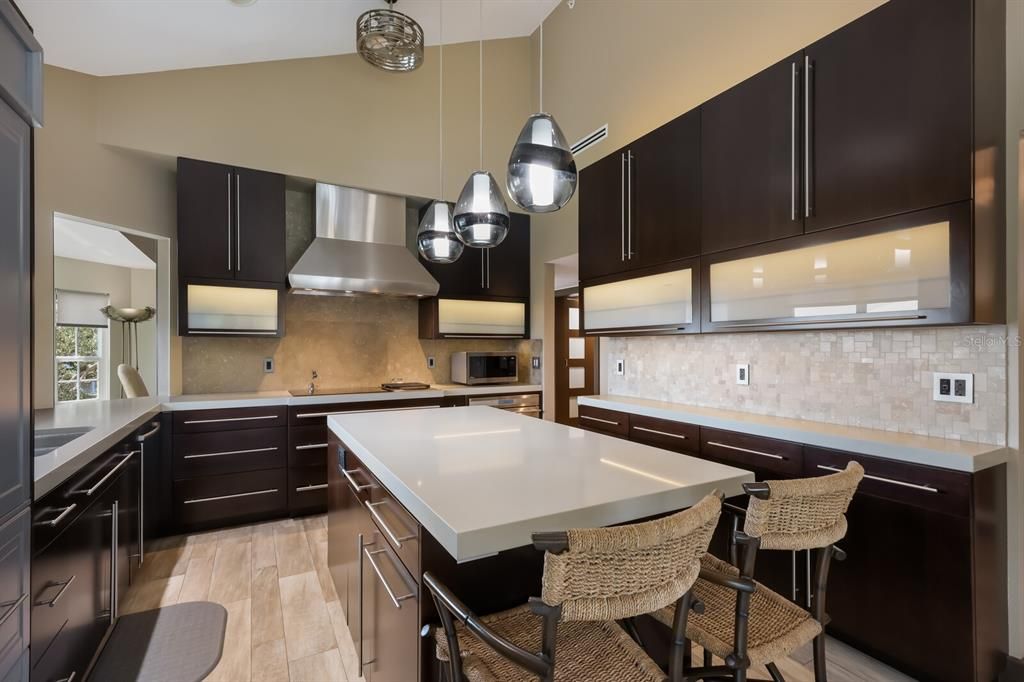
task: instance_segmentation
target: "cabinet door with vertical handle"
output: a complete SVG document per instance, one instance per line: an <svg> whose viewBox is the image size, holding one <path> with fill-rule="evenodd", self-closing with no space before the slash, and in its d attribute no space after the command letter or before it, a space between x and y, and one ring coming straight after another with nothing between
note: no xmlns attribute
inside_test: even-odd
<svg viewBox="0 0 1024 682"><path fill-rule="evenodd" d="M285 177L279 174L239 168L234 170L234 213L236 217L235 276L241 280L283 284L286 278L285 241Z"/></svg>
<svg viewBox="0 0 1024 682"><path fill-rule="evenodd" d="M183 158L179 158L177 166L178 234L178 267L179 277L233 278L236 267L234 229L235 220L234 191L234 175L231 167L220 164Z"/></svg>
<svg viewBox="0 0 1024 682"><path fill-rule="evenodd" d="M628 267L625 256L625 149L610 154L581 170L578 190L579 214L578 218L579 272L581 281L625 271Z"/></svg>

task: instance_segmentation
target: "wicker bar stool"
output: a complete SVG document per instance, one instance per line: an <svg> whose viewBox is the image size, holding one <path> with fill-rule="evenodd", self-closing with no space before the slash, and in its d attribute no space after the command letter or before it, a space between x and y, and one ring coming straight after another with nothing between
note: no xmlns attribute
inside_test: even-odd
<svg viewBox="0 0 1024 682"><path fill-rule="evenodd" d="M540 598L531 598L528 604L479 618L429 572L422 577L432 595L444 627L432 629L438 659L446 670L448 682L503 682L534 680L569 682L681 682L683 678L683 653L687 616L693 605L690 593L720 514L721 496L714 492L689 509L656 520L617 527L534 534L533 538L536 549L546 551ZM671 625L675 634L668 676L615 621L657 611L671 604L678 616Z"/></svg>
<svg viewBox="0 0 1024 682"><path fill-rule="evenodd" d="M703 667L688 669L685 680L722 679L747 680L748 670L753 665L765 665L774 682L785 682L775 662L785 658L800 646L813 641L815 682L827 682L824 627L827 623L825 605L827 580L831 559L843 560L846 555L834 544L845 536L847 528L845 513L864 473L859 463L850 462L844 471L828 476L803 479L745 484L744 489L750 497L743 532L734 532L734 565L706 554L702 561L702 569L691 598L700 601L704 607L701 613L692 613L688 619L686 637L704 647ZM759 550L818 550L812 612L807 611L753 579L756 556ZM654 614L657 619L671 627L675 622L676 607L670 606ZM725 665L712 666L712 654L724 659Z"/></svg>

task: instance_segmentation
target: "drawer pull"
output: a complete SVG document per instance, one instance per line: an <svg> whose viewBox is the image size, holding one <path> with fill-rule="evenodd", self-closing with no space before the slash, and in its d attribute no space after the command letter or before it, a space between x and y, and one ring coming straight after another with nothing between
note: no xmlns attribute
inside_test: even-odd
<svg viewBox="0 0 1024 682"><path fill-rule="evenodd" d="M297 418L307 418L326 417L337 413L335 412L317 412L313 413L301 413L296 415Z"/></svg>
<svg viewBox="0 0 1024 682"><path fill-rule="evenodd" d="M687 439L687 435L673 433L652 429L645 427L637 426L632 427L636 430L653 434L676 438L683 440Z"/></svg>
<svg viewBox="0 0 1024 682"><path fill-rule="evenodd" d="M386 553L388 550L376 550L372 552L364 548L364 554L381 583L396 609L401 609L401 602L415 598L415 594L411 593L401 596L396 596L394 592L388 584L374 558L375 555Z"/></svg>
<svg viewBox="0 0 1024 682"><path fill-rule="evenodd" d="M275 446L271 447L218 452L187 455L183 456L183 460L203 458L224 456L242 454L246 454L275 451L279 448Z"/></svg>
<svg viewBox="0 0 1024 682"><path fill-rule="evenodd" d="M3 626L10 617L18 610L28 597L28 593L23 593L20 597L12 602L8 602L4 604L0 604L0 607L6 607L5 612L0 617L0 626Z"/></svg>
<svg viewBox="0 0 1024 682"><path fill-rule="evenodd" d="M279 415L262 415L260 416L254 416L230 418L219 418L192 420L185 420L183 423L187 425L196 424L224 423L272 419L277 419Z"/></svg>
<svg viewBox="0 0 1024 682"><path fill-rule="evenodd" d="M389 537L399 550L402 546L402 542L412 540L417 538L417 534L414 533L399 537L392 531L377 511L375 507L387 504L387 500L373 503L366 501L365 505L374 519L381 528Z"/></svg>
<svg viewBox="0 0 1024 682"><path fill-rule="evenodd" d="M126 465L133 456L140 453L140 451L131 451L115 466L94 485L90 488L86 490L79 490L73 491L77 494L84 494L87 496L91 496L111 478L123 467Z"/></svg>
<svg viewBox="0 0 1024 682"><path fill-rule="evenodd" d="M295 449L301 451L327 448L329 443L317 443L315 444L308 444L295 446Z"/></svg>
<svg viewBox="0 0 1024 682"><path fill-rule="evenodd" d="M940 493L939 489L929 485L909 483L907 482L870 475L865 473L864 478L880 482L932 493ZM823 465L817 465L817 469L838 473L845 471L835 467Z"/></svg>
<svg viewBox="0 0 1024 682"><path fill-rule="evenodd" d="M68 677L62 678L55 682L74 682L77 675L77 671L73 671Z"/></svg>
<svg viewBox="0 0 1024 682"><path fill-rule="evenodd" d="M764 452L737 446L730 445L714 441L708 441L708 445L720 447L732 450L744 452L760 456L778 460L786 460L786 457L777 454Z"/></svg>
<svg viewBox="0 0 1024 682"><path fill-rule="evenodd" d="M362 473L359 469L347 470L339 466L339 470L347 480L355 492L358 493L366 489L373 487L372 483L367 483L360 486L351 475L357 472Z"/></svg>
<svg viewBox="0 0 1024 682"><path fill-rule="evenodd" d="M43 606L54 607L76 578L76 575L72 575L70 578L62 582L52 582L47 585L47 588L52 587L61 586L59 590L50 601L39 601L34 603L34 606Z"/></svg>
<svg viewBox="0 0 1024 682"><path fill-rule="evenodd" d="M142 442L146 440L160 431L161 425L158 421L154 423L153 428L149 431L136 437L136 442Z"/></svg>
<svg viewBox="0 0 1024 682"><path fill-rule="evenodd" d="M192 504L217 501L231 499L260 495L270 494L278 492L278 489L270 489L234 494L204 498L189 499L184 501L184 504Z"/></svg>
<svg viewBox="0 0 1024 682"><path fill-rule="evenodd" d="M328 486L327 482L322 484L318 484L302 486L295 489L296 492L306 492L319 490L326 489Z"/></svg>
<svg viewBox="0 0 1024 682"><path fill-rule="evenodd" d="M619 426L619 422L611 420L596 417L585 415L580 415L579 418L583 419L616 426Z"/></svg>
<svg viewBox="0 0 1024 682"><path fill-rule="evenodd" d="M611 334L624 333L646 333L669 332L680 332L686 329L686 325L668 325L664 326L645 327L625 328L618 328L614 327L596 330L593 329L583 332L587 335L594 335L607 336Z"/></svg>
<svg viewBox="0 0 1024 682"><path fill-rule="evenodd" d="M48 521L40 521L35 525L47 526L51 528L55 527L61 523L73 510L77 508L77 504L74 503L62 509L56 517Z"/></svg>

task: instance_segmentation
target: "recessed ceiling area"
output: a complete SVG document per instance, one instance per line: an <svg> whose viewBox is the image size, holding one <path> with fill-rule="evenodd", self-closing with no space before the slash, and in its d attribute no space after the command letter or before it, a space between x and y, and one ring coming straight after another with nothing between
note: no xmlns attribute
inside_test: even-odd
<svg viewBox="0 0 1024 682"><path fill-rule="evenodd" d="M342 54L355 53L355 20L364 11L386 7L384 0L257 0L248 6L225 0L22 0L18 3L45 48L44 59L49 64L94 75L105 76ZM488 40L530 35L561 0L483 0L483 37ZM478 40L480 4L474 0L444 0L444 42L448 44ZM424 30L427 45L439 44L439 0L399 0L394 8L414 18Z"/></svg>
<svg viewBox="0 0 1024 682"><path fill-rule="evenodd" d="M54 215L54 256L134 269L156 270L156 263L145 254L122 233L117 230L100 226L60 215Z"/></svg>

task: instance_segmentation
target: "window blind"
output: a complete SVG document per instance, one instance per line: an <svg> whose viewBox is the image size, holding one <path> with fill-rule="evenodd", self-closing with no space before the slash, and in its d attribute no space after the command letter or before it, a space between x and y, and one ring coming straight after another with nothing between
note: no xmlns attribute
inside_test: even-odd
<svg viewBox="0 0 1024 682"><path fill-rule="evenodd" d="M104 328L108 328L108 320L100 310L109 304L109 294L63 290L57 289L55 293L55 319L57 325Z"/></svg>

